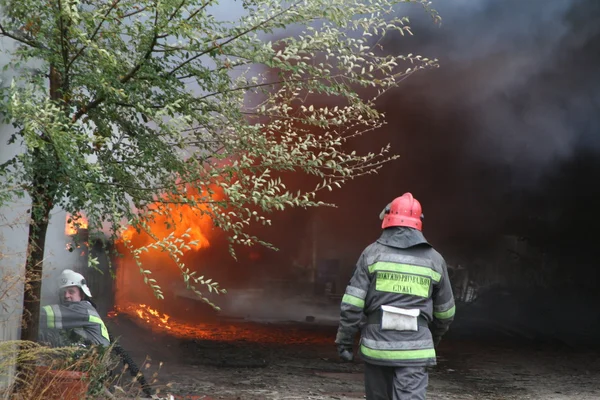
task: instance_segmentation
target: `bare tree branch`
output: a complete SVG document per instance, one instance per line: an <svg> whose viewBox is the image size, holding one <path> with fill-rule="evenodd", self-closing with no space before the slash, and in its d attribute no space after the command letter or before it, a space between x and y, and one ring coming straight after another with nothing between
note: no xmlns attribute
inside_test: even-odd
<svg viewBox="0 0 600 400"><path fill-rule="evenodd" d="M136 15L142 12L143 12L149 8L146 6L141 8L140 8L136 10L126 14L123 14L122 17L123 19L128 18L132 16Z"/></svg>
<svg viewBox="0 0 600 400"><path fill-rule="evenodd" d="M8 32L0 23L0 35L8 37L14 40L19 42L30 46L36 48L49 50L41 44L32 39L27 37L21 32Z"/></svg>
<svg viewBox="0 0 600 400"><path fill-rule="evenodd" d="M120 79L120 83L124 84L131 80L147 61L150 59L156 45L158 38L158 33L156 28L148 49L139 62L124 76ZM80 119L82 116L90 110L95 108L103 102L104 102L105 98L101 96L88 103L87 105L80 108L75 114L72 119L72 123ZM158 8L155 8L155 13L154 26L157 27L158 21Z"/></svg>
<svg viewBox="0 0 600 400"><path fill-rule="evenodd" d="M104 15L101 21L99 22L94 31L88 40L91 42L95 39L96 36L99 32L103 24L106 20L111 12L116 9L118 5L121 0L114 0L109 8ZM81 47L74 56L68 63L65 69L68 71L75 60L84 52L88 46L87 44Z"/></svg>
<svg viewBox="0 0 600 400"><path fill-rule="evenodd" d="M230 38L220 43L216 44L212 47L208 49L189 58L170 71L166 76L172 76L175 72L191 62L215 50L220 47L230 43L235 40L251 32L272 21L278 17L286 13L290 10L298 5L301 2L299 1L289 7L274 15L262 21L258 24L238 33Z"/></svg>
<svg viewBox="0 0 600 400"><path fill-rule="evenodd" d="M181 2L171 14L168 18L168 21L172 21L173 19L176 15L178 13L188 0L182 0Z"/></svg>
<svg viewBox="0 0 600 400"><path fill-rule="evenodd" d="M187 21L189 21L193 19L196 15L205 9L215 1L216 0L208 0L204 5L193 12L188 16Z"/></svg>

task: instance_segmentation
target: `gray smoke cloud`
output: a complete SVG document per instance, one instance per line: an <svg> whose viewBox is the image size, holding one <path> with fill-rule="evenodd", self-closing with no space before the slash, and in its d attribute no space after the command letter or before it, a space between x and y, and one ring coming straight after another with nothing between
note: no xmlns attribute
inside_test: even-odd
<svg viewBox="0 0 600 400"><path fill-rule="evenodd" d="M457 117L465 122L471 134L464 147L467 155L483 161L507 166L521 177L520 183L531 184L559 162L572 156L584 140L598 148L599 140L590 140L595 132L586 126L593 117L598 108L600 92L600 82L596 77L599 58L584 48L600 34L598 2L583 0L520 1L516 0L479 0L475 1L438 1L437 7L444 19L441 28L434 28L422 17L414 19L416 36L407 45L400 40L398 48L408 47L413 51L439 58L442 68L433 74L423 74L407 85L418 90L434 108L448 107L461 109L462 115ZM452 141L452 125L446 130Z"/></svg>
<svg viewBox="0 0 600 400"><path fill-rule="evenodd" d="M389 142L401 159L386 165L378 175L357 179L341 189L325 196L324 200L335 202L339 209L312 210L311 214L325 221L320 237L333 237L321 247L345 243L345 258L356 259L362 249L380 234L380 223L377 216L385 204L409 190L423 203L425 216L424 231L427 238L442 251L471 252L484 242L493 243L502 235L518 234L536 206L530 198L534 194L541 200L553 199L553 209L544 212L554 218L567 205L554 194L562 189L553 184L557 177L568 176L567 165L580 159L584 153L597 153L600 149L598 109L600 104L600 56L595 49L600 48L600 2L593 0L439 0L433 2L443 19L441 27L431 23L431 19L417 7L401 5L397 14L410 16L414 36L387 35L381 43L389 53L411 53L439 59L441 68L415 73L378 103L387 116L387 126L354 145L365 150L375 150ZM293 249L294 243L288 243L284 235L267 233L279 247ZM274 224L284 230L290 226L285 217L278 215ZM293 223L296 231L302 231L300 220ZM586 186L574 190L586 191Z"/></svg>
<svg viewBox="0 0 600 400"><path fill-rule="evenodd" d="M440 59L440 69L414 74L380 103L390 122L374 145L390 141L402 159L389 165L376 177L357 182L339 196L340 206L369 213L373 220L382 206L405 191L411 191L424 203L427 232L437 238L459 237L461 231L477 237L483 231L501 230L507 216L516 212L508 206L525 193L548 191L547 179L561 172L563 165L577 159L582 152L597 152L600 148L598 111L600 103L599 56L596 50L600 42L600 2L592 0L502 0L440 1L434 3L443 18L442 26L434 26L428 16L415 9L409 9L415 35L409 38L389 35L382 44L389 52L419 54ZM374 194L369 198L359 195L366 190ZM357 207L357 198L366 203Z"/></svg>
<svg viewBox="0 0 600 400"><path fill-rule="evenodd" d="M355 261L364 247L380 234L379 211L393 198L409 190L422 202L425 214L425 234L446 256L449 246L461 242L472 249L486 236L512 232L506 226L507 218L526 211L514 209L515 199L530 191L545 193L548 189L547 177L560 172L563 164L578 158L582 151L597 152L600 148L598 111L600 107L600 55L600 2L596 0L438 0L433 3L443 17L443 23L439 28L417 7L400 7L399 14L409 13L415 37L387 36L383 43L388 52L413 53L439 58L441 69L414 74L378 104L388 116L388 124L381 132L358 143L358 147L377 148L389 141L401 159L384 167L380 174L353 181L341 190L328 194L323 200L335 202L340 208L282 213L273 216L274 226L260 235L283 250L276 256L277 264L286 265L301 252L301 243L310 242L314 236L307 221L319 220L317 236L319 256L344 259L344 266ZM50 239L55 241L53 254L58 256L50 265L56 272L70 264L59 226ZM43 291L48 298L55 294L50 284Z"/></svg>

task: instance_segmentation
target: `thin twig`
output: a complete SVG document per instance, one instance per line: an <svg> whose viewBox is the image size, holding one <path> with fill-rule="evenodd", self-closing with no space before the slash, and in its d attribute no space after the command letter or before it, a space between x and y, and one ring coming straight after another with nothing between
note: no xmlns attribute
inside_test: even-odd
<svg viewBox="0 0 600 400"><path fill-rule="evenodd" d="M99 22L94 31L88 40L90 42L92 42L100 31L101 27L108 17L111 12L116 8L120 1L121 0L114 0L110 7L105 14L100 22ZM80 49L68 63L67 68L66 66L66 71L68 71L73 63L85 50L89 46L86 44Z"/></svg>

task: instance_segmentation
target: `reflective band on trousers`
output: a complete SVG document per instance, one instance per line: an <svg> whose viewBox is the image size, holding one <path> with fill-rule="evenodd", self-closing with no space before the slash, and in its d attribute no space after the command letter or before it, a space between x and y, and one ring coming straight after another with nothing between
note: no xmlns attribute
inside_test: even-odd
<svg viewBox="0 0 600 400"><path fill-rule="evenodd" d="M54 312L51 306L44 306L43 309L45 310L47 319L47 327L53 329L55 326L55 319Z"/></svg>
<svg viewBox="0 0 600 400"><path fill-rule="evenodd" d="M455 314L456 307L454 306L449 309L449 310L442 312L434 312L434 317L440 319L447 319L453 317Z"/></svg>
<svg viewBox="0 0 600 400"><path fill-rule="evenodd" d="M110 342L110 337L109 339L108 331L105 325L101 319L101 318L91 315L89 317L89 321L100 325L101 329L101 332L102 336Z"/></svg>
<svg viewBox="0 0 600 400"><path fill-rule="evenodd" d="M348 304L353 305L361 309L365 308L364 307L364 300L354 296L347 294L345 294L342 299L342 302Z"/></svg>
<svg viewBox="0 0 600 400"><path fill-rule="evenodd" d="M431 278L435 282L439 282L441 278L441 274L428 267L397 263L389 262L376 262L368 267L370 273L378 271L385 271L405 273L420 275Z"/></svg>
<svg viewBox="0 0 600 400"><path fill-rule="evenodd" d="M405 350L379 350L371 349L361 344L361 353L366 356L374 359L389 360L404 360L427 359L436 357L435 349Z"/></svg>

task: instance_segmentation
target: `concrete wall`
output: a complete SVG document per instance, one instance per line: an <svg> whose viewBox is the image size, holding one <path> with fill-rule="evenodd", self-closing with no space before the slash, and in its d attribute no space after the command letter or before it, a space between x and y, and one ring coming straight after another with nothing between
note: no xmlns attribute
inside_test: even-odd
<svg viewBox="0 0 600 400"><path fill-rule="evenodd" d="M25 251L27 234L24 218L30 200L24 199L15 203L0 205L0 341L4 341L17 339L19 334L19 322L21 314L20 306L22 302L22 270ZM0 125L0 163L4 162L16 154L19 150L14 146L8 146L6 142L10 135L14 132L12 126ZM0 39L0 69L7 61L7 52L13 48L13 43L5 39ZM7 386L14 371L10 368L0 373L0 391ZM12 77L12 70L0 74L0 85L9 85Z"/></svg>
<svg viewBox="0 0 600 400"><path fill-rule="evenodd" d="M30 206L30 199L26 197L6 204L0 204L0 341L19 339L23 285L22 279L24 269L28 227L28 210ZM66 248L67 242L71 240L65 236L66 212L56 208L51 214L50 225L48 229L44 265L44 280L42 288L42 303L56 302L56 277L64 268L73 268L77 262L77 254L68 252ZM18 144L9 145L7 142L14 129L11 125L0 125L0 163L5 162L23 150ZM5 38L0 38L0 70L6 63L14 46L14 42ZM0 85L10 85L14 71L0 72ZM7 384L7 378L11 376L10 370L6 375L0 373L0 389Z"/></svg>
<svg viewBox="0 0 600 400"><path fill-rule="evenodd" d="M21 273L22 262L26 246L26 224L23 223L29 200L24 200L0 206L0 303L4 307L0 307L0 340L8 340L16 338L18 327L14 322L20 318L20 311L17 307L21 302L22 285L17 280ZM9 146L6 142L14 130L11 126L0 125L0 164L17 154L19 149L15 146ZM8 54L14 47L13 41L3 38L0 41L0 69L4 66L9 56ZM13 76L13 71L0 72L0 86L9 85Z"/></svg>

